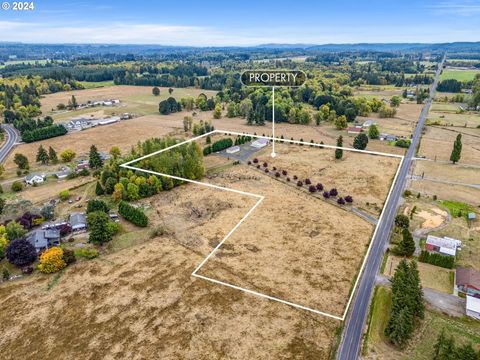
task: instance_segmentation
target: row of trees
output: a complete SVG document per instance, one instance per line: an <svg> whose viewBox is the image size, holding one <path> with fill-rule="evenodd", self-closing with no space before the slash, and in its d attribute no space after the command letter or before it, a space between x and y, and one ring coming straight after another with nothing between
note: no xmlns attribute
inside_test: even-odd
<svg viewBox="0 0 480 360"><path fill-rule="evenodd" d="M438 253L431 253L425 250L423 250L420 255L418 259L421 262L427 263L445 268L451 269L454 267L455 261L455 257L451 256L445 256Z"/></svg>
<svg viewBox="0 0 480 360"><path fill-rule="evenodd" d="M25 131L22 135L22 140L27 143L42 140L48 139L54 137L65 135L67 133L67 129L63 125L57 124L58 125L53 125L46 127L44 127L29 131Z"/></svg>
<svg viewBox="0 0 480 360"><path fill-rule="evenodd" d="M146 227L148 224L148 218L142 210L131 205L124 201L119 202L119 214L129 221L138 226L142 227Z"/></svg>
<svg viewBox="0 0 480 360"><path fill-rule="evenodd" d="M385 329L385 334L391 343L399 347L404 347L413 334L416 319L420 319L424 317L424 311L423 294L416 262L414 260L409 263L404 259L399 262L392 280L392 305L391 314Z"/></svg>

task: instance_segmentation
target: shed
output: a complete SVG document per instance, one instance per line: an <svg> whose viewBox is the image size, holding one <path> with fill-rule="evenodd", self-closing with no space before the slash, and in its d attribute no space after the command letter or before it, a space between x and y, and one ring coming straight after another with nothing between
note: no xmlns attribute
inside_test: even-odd
<svg viewBox="0 0 480 360"><path fill-rule="evenodd" d="M240 147L238 146L233 146L229 148L226 151L226 153L231 154L236 153L240 151Z"/></svg>
<svg viewBox="0 0 480 360"><path fill-rule="evenodd" d="M470 317L475 319L480 320L480 298L478 298L471 296L466 296L466 315Z"/></svg>
<svg viewBox="0 0 480 360"><path fill-rule="evenodd" d="M358 134L362 132L362 128L360 127L350 127L347 129L347 133L352 134Z"/></svg>
<svg viewBox="0 0 480 360"><path fill-rule="evenodd" d="M251 146L257 148L262 148L268 145L269 144L269 140L265 138L260 138L252 142Z"/></svg>

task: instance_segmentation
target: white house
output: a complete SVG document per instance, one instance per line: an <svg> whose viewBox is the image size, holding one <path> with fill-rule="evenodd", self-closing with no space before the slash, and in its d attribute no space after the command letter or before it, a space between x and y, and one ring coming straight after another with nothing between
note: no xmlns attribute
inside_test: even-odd
<svg viewBox="0 0 480 360"><path fill-rule="evenodd" d="M468 296L467 294L466 299L466 315L470 317L475 319L480 320L480 298L472 297L474 296Z"/></svg>
<svg viewBox="0 0 480 360"><path fill-rule="evenodd" d="M365 121L362 125L363 128L369 128L371 126L377 124L372 120L369 119Z"/></svg>
<svg viewBox="0 0 480 360"><path fill-rule="evenodd" d="M25 177L25 183L29 185L40 184L44 182L45 180L45 175L43 174L30 174Z"/></svg>
<svg viewBox="0 0 480 360"><path fill-rule="evenodd" d="M251 146L257 148L262 148L268 145L269 144L269 140L264 138L260 138L252 142Z"/></svg>
<svg viewBox="0 0 480 360"><path fill-rule="evenodd" d="M442 238L437 237L432 235L428 235L425 246L426 250L444 255L451 256L455 256L457 249L461 247L462 243L458 240L446 237Z"/></svg>

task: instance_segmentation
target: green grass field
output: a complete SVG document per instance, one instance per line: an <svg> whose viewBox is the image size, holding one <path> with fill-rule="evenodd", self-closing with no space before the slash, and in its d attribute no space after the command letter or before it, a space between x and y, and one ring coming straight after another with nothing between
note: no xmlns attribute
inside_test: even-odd
<svg viewBox="0 0 480 360"><path fill-rule="evenodd" d="M79 82L84 86L85 89L91 89L96 88L109 86L113 86L115 82L111 81L92 82L84 81Z"/></svg>
<svg viewBox="0 0 480 360"><path fill-rule="evenodd" d="M442 73L440 79L441 80L454 79L460 81L469 81L473 80L476 74L480 74L480 70L458 70L444 69Z"/></svg>

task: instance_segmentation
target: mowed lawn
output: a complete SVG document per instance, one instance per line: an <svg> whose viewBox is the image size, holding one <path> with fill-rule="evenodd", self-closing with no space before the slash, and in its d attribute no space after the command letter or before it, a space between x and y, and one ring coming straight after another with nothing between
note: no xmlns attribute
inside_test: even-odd
<svg viewBox="0 0 480 360"><path fill-rule="evenodd" d="M440 79L441 80L454 79L460 81L469 81L473 80L476 74L480 74L480 70L464 70L444 69L442 73Z"/></svg>

